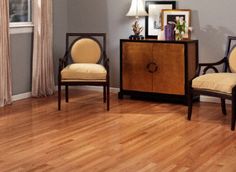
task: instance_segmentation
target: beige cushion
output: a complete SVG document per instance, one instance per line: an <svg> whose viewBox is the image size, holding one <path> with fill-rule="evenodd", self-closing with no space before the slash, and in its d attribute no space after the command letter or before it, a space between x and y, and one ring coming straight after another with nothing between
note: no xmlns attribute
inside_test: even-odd
<svg viewBox="0 0 236 172"><path fill-rule="evenodd" d="M210 90L217 92L220 92L230 94L232 93L232 89L236 84L236 73L212 73L208 74L202 75L192 80L192 87L194 88Z"/></svg>
<svg viewBox="0 0 236 172"><path fill-rule="evenodd" d="M80 39L74 43L71 49L71 56L73 60L74 63L98 63L99 60L101 56L101 48L99 44L99 43L92 39L88 38L83 38L81 39Z"/></svg>
<svg viewBox="0 0 236 172"><path fill-rule="evenodd" d="M70 81L74 80L78 81L87 80L85 81L92 80L106 80L106 76L107 74L106 70L103 65L98 64L80 63L81 64L76 63L75 64L71 64L69 65L61 71L62 80L70 80Z"/></svg>
<svg viewBox="0 0 236 172"><path fill-rule="evenodd" d="M234 47L231 51L229 57L229 64L231 72L236 73L236 47Z"/></svg>

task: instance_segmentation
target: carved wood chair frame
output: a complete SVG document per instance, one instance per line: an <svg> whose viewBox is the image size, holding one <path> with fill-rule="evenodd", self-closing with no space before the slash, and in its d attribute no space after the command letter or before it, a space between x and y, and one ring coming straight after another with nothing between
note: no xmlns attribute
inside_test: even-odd
<svg viewBox="0 0 236 172"><path fill-rule="evenodd" d="M61 86L65 86L65 99L68 104L69 100L69 86L86 85L99 86L103 86L103 99L104 103L107 103L107 109L109 112L110 106L110 93L109 64L109 59L107 58L106 49L106 34L104 33L66 33L66 49L64 57L59 59L58 80L58 110L61 110ZM94 40L99 43L100 48L102 48L102 54L100 59L97 63L102 63L105 68L107 72L106 79L104 82L98 82L90 81L84 82L76 81L70 82L72 81L61 81L61 73L62 69L66 67L69 63L71 59L72 62L72 58L70 54L71 48L74 42L77 42L75 41L83 38L88 38ZM100 44L98 40L99 39L103 40L102 41L102 47ZM72 43L69 42L72 37L73 39Z"/></svg>
<svg viewBox="0 0 236 172"><path fill-rule="evenodd" d="M188 87L188 120L191 120L192 112L193 97L196 95L204 95L208 96L219 97L221 100L221 106L222 112L225 116L226 114L226 110L225 99L231 100L232 102L232 111L231 126L231 130L235 130L236 110L236 86L233 87L231 95L222 93L220 93L208 90L201 89L197 89L192 87L192 80L200 75L200 74L202 70L202 74L206 74L208 70L212 69L215 73L219 73L219 71L216 66L223 65L223 71L220 72L231 72L229 67L229 63L228 59L229 53L230 55L232 41L236 41L236 36L228 36L227 45L225 53L225 55L220 61L213 63L200 63L198 66L195 77L189 82Z"/></svg>

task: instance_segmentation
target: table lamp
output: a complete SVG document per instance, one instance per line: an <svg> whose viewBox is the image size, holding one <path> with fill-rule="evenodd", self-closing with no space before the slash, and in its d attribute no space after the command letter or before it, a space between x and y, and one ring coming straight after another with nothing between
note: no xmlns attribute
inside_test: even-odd
<svg viewBox="0 0 236 172"><path fill-rule="evenodd" d="M127 14L125 15L128 16L133 16L135 17L135 21L133 25L132 26L132 30L133 28L134 35L130 35L129 39L144 39L144 36L140 35L141 31L142 33L143 28L144 27L140 26L139 21L139 17L142 16L146 16L148 15L146 11L145 10L143 2L143 0L132 0L130 8Z"/></svg>

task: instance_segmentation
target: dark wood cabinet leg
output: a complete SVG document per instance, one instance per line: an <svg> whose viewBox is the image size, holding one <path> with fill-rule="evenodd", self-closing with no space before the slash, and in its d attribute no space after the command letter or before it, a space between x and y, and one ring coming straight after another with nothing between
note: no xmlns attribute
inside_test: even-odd
<svg viewBox="0 0 236 172"><path fill-rule="evenodd" d="M191 87L191 82L188 87L188 118L187 116L188 120L191 120L192 112L193 97L193 91Z"/></svg>

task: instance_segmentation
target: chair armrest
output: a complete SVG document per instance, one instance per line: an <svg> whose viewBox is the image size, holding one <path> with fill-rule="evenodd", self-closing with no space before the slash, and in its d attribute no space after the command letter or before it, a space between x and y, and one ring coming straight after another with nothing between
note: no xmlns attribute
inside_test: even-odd
<svg viewBox="0 0 236 172"><path fill-rule="evenodd" d="M197 66L196 74L194 78L200 75L200 73L203 67L203 72L201 73L206 74L206 72L210 69L211 69L216 73L220 72L219 71L216 67L216 66L224 64L225 65L225 69L224 70L226 71L228 65L227 61L227 57L225 57L219 61L212 63L199 63L198 68Z"/></svg>
<svg viewBox="0 0 236 172"><path fill-rule="evenodd" d="M104 50L103 54L104 58L103 64L104 62L104 66L107 72L106 80L107 80L109 86L110 79L109 74L110 76L109 72L110 74L109 69L109 58L107 58L107 56Z"/></svg>
<svg viewBox="0 0 236 172"><path fill-rule="evenodd" d="M66 66L66 62L65 58L59 58L59 72Z"/></svg>
<svg viewBox="0 0 236 172"><path fill-rule="evenodd" d="M61 71L64 67L65 69L66 64L67 66L67 60L68 62L67 58L68 60L67 54L68 56L68 51L66 51L64 57L63 58L59 58L59 71Z"/></svg>
<svg viewBox="0 0 236 172"><path fill-rule="evenodd" d="M107 68L105 69L109 71L109 58L107 58L107 56L105 52L103 52L104 58L104 67Z"/></svg>

